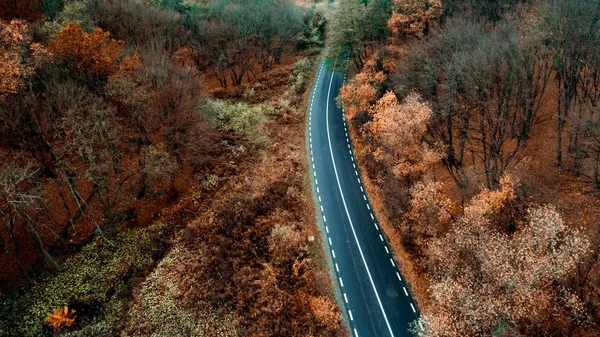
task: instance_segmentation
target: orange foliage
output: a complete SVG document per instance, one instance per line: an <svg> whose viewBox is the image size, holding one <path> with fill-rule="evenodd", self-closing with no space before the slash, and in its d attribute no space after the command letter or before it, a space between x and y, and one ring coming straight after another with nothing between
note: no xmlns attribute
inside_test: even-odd
<svg viewBox="0 0 600 337"><path fill-rule="evenodd" d="M74 324L76 317L74 308L70 310L67 306L64 307L55 309L54 312L48 314L46 321L53 328L58 331L63 327L69 327Z"/></svg>
<svg viewBox="0 0 600 337"><path fill-rule="evenodd" d="M509 235L497 229L504 224L491 222L492 216L504 207L505 203L514 197L514 185L509 179L503 179L501 191L491 192L485 189L469 203L465 210L465 216L455 223L450 232L430 245L428 250L429 264L433 281L430 291L434 303L423 317L423 322L427 329L421 336L475 336L490 335L500 327L509 335L519 335L519 325L542 322L549 317L570 319L570 315L578 314L581 302L577 295L561 291L561 284L588 252L589 244L588 239L577 230L569 228L553 206L533 207L515 233ZM560 302L568 302L569 312L560 308Z"/></svg>
<svg viewBox="0 0 600 337"><path fill-rule="evenodd" d="M47 54L44 48L38 43L32 43L28 33L28 25L23 21L14 19L8 25L0 20L0 75L0 99L7 95L16 93L24 84L25 79L32 74L38 64L43 58Z"/></svg>
<svg viewBox="0 0 600 337"><path fill-rule="evenodd" d="M139 56L137 53L133 55L125 57L121 62L119 66L119 72L122 73L129 73L141 68L142 64L140 60Z"/></svg>
<svg viewBox="0 0 600 337"><path fill-rule="evenodd" d="M515 199L515 183L510 176L505 176L500 179L500 188L497 190L489 190L488 188L482 187L482 191L472 199L470 203L465 207L464 212L465 220L469 221L472 224L483 225L482 221L487 221L488 215L495 213L504 206L506 202Z"/></svg>
<svg viewBox="0 0 600 337"><path fill-rule="evenodd" d="M371 112L373 119L371 130L378 140L378 146L375 157L380 160L390 162L393 166L393 173L400 175L407 175L415 173L428 171L434 163L438 162L441 156L437 151L423 141L427 128L427 124L432 114L430 106L421 100L419 94L411 93L401 105L393 92L388 92L372 107Z"/></svg>
<svg viewBox="0 0 600 337"><path fill-rule="evenodd" d="M327 326L335 322L339 321L340 317L339 313L335 304L328 300L328 299L321 296L309 296L309 302L310 308L312 312L317 320L319 326Z"/></svg>
<svg viewBox="0 0 600 337"><path fill-rule="evenodd" d="M110 33L97 28L91 33L85 32L79 24L70 23L60 31L50 45L52 51L58 56L73 61L78 69L83 70L96 75L109 75L117 70L119 65L118 61L121 55L121 50L123 46L123 41L117 40L110 38ZM127 64L131 65L134 59L130 59Z"/></svg>
<svg viewBox="0 0 600 337"><path fill-rule="evenodd" d="M406 213L404 217L406 222L411 225L411 229L422 235L430 237L434 236L439 233L442 226L448 224L451 218L450 212L452 205L450 199L445 196L442 191L443 184L429 179L424 179L424 181L417 182L410 190L411 197L410 202L410 211Z"/></svg>
<svg viewBox="0 0 600 337"><path fill-rule="evenodd" d="M375 65L375 60L372 58L366 62L361 73L357 74L353 80L349 83L344 85L341 89L340 96L344 105L345 111L349 119L353 118L359 112L367 111L377 98L378 91L382 83L385 79L385 75L381 71L377 71Z"/></svg>

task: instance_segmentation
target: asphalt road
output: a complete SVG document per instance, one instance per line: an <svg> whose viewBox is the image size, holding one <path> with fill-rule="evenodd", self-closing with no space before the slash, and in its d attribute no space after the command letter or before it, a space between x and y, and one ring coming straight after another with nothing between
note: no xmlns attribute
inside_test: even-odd
<svg viewBox="0 0 600 337"><path fill-rule="evenodd" d="M325 61L320 64L310 97L308 111L308 151L311 179L323 232L348 318L352 336L368 337L389 336L413 336L409 331L410 323L417 319L418 311L395 262L383 233L379 227L362 184L347 131L347 127L342 110L337 107L335 100L345 80L345 73L330 70L331 63Z"/></svg>

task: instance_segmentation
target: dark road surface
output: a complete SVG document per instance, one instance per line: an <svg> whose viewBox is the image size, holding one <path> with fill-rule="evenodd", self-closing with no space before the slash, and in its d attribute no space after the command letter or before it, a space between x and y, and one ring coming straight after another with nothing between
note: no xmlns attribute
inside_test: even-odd
<svg viewBox="0 0 600 337"><path fill-rule="evenodd" d="M326 239L330 257L333 263L338 284L349 320L352 336L368 337L389 336L400 337L413 335L408 331L410 323L415 322L418 316L417 308L400 274L386 241L373 213L362 184L349 138L343 113L336 105L335 100L345 79L345 73L330 70L331 63L325 61L320 64L309 101L308 114L308 152L312 185L316 198L318 213Z"/></svg>

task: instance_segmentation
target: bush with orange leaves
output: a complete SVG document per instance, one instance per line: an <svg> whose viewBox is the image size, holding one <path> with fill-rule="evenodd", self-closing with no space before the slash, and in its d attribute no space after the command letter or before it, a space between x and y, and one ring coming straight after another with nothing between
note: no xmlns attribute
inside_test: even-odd
<svg viewBox="0 0 600 337"><path fill-rule="evenodd" d="M48 314L46 321L51 327L58 331L64 327L69 327L73 325L77 317L74 309L69 309L66 305L62 308L58 308L54 310L54 312Z"/></svg>
<svg viewBox="0 0 600 337"><path fill-rule="evenodd" d="M79 70L84 70L89 73L95 75L106 76L111 74L118 70L121 52L124 42L110 37L110 33L106 32L99 28L94 29L92 33L85 32L79 24L69 23L66 27L59 31L55 39L51 41L50 46L51 50L55 55L74 63Z"/></svg>

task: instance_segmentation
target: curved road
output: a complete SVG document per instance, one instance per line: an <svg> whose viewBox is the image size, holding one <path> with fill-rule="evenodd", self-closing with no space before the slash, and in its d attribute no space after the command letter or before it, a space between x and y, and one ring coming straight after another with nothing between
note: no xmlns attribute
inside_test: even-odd
<svg viewBox="0 0 600 337"><path fill-rule="evenodd" d="M348 318L352 336L369 337L390 336L394 337L413 336L409 331L410 324L418 318L417 308L404 282L374 215L364 190L356 164L343 113L336 105L335 100L345 80L345 73L330 70L330 63L323 61L319 67L309 102L308 115L308 152L312 185L316 198L318 212L326 242Z"/></svg>

